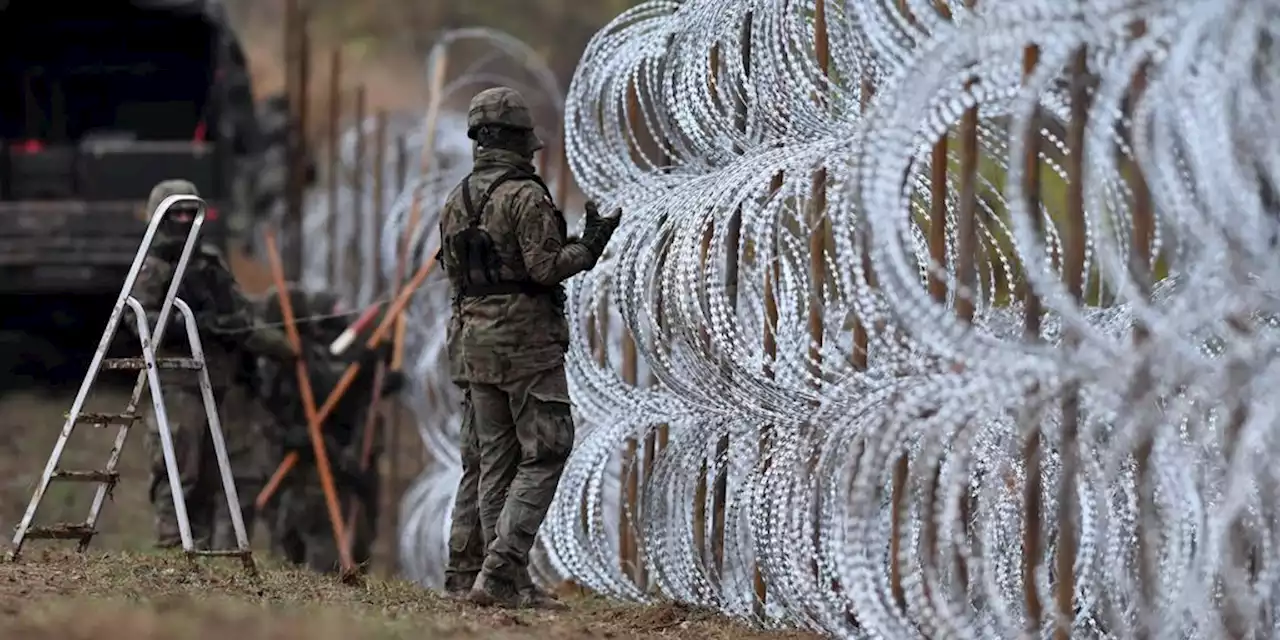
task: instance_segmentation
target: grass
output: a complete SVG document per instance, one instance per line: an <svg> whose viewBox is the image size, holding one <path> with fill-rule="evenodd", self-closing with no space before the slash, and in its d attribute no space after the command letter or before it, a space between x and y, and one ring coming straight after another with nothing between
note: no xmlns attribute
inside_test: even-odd
<svg viewBox="0 0 1280 640"><path fill-rule="evenodd" d="M142 640L180 638L193 640L262 639L298 640L461 638L635 638L696 639L808 638L809 634L758 632L727 621L712 613L678 605L628 606L592 597L572 597L569 612L503 611L450 602L407 582L369 578L360 586L346 586L334 578L266 562L256 577L246 574L235 561L206 559L191 563L177 554L117 551L77 554L68 550L46 550L33 553L17 563L0 563L0 636L37 640Z"/></svg>
<svg viewBox="0 0 1280 640"><path fill-rule="evenodd" d="M335 640L341 638L399 639L420 638L666 638L745 639L767 636L726 622L712 614L670 604L646 607L611 604L596 598L576 598L569 613L507 612L448 602L409 583L371 579L361 586L344 586L335 579L280 566L265 566L257 577L250 577L233 561L205 559L192 564L175 555L154 553L102 552L79 555L69 551L43 551L17 563L0 564L0 636L36 640L203 638Z"/></svg>
<svg viewBox="0 0 1280 640"><path fill-rule="evenodd" d="M75 554L72 543L29 542L17 564L0 560L0 637L28 640L267 640L296 640L464 638L626 638L736 640L815 637L806 633L770 633L753 630L708 612L675 605L629 606L594 597L572 597L569 612L499 611L450 602L409 582L369 577L359 586L343 586L337 579L286 566L258 552L259 576L250 578L232 559L203 559L192 563L178 555L150 550L151 514L145 497L146 475L140 428L131 433L121 463L122 481L103 513L98 536L87 554ZM17 523L57 435L72 394L12 392L0 399L0 524L7 532ZM39 523L83 521L91 494L89 487L71 486L52 489L36 518ZM64 457L64 467L91 469L103 465L113 431L78 429ZM125 391L103 389L91 398L88 410L106 411L123 409ZM0 541L0 552L8 552L8 540Z"/></svg>

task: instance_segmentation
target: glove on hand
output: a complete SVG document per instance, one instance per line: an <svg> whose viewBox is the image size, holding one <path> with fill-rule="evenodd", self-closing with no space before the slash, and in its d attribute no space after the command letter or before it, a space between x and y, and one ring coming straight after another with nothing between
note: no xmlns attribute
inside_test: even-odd
<svg viewBox="0 0 1280 640"><path fill-rule="evenodd" d="M380 361L384 361L389 357L391 350L390 345L384 342L377 347L371 349L361 343L346 352L345 356L347 363L357 363L364 367L371 367L375 365Z"/></svg>
<svg viewBox="0 0 1280 640"><path fill-rule="evenodd" d="M614 215L606 217L600 215L597 204L593 201L589 201L584 205L585 217L585 222L582 242L592 253L598 259L602 254L609 241L619 225L622 212L620 207L614 211Z"/></svg>
<svg viewBox="0 0 1280 640"><path fill-rule="evenodd" d="M384 397L389 397L399 392L403 387L405 379L403 373L395 371L387 370L384 376L381 394Z"/></svg>

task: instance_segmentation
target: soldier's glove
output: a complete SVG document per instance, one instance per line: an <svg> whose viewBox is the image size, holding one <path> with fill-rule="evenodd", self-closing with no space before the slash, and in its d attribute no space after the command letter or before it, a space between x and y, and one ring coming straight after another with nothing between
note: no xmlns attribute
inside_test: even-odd
<svg viewBox="0 0 1280 640"><path fill-rule="evenodd" d="M371 350L362 343L355 345L343 354L344 360L348 363L357 363L364 367L372 367L381 361L385 362L390 355L391 351L391 347L388 343L383 343Z"/></svg>
<svg viewBox="0 0 1280 640"><path fill-rule="evenodd" d="M604 250L620 222L621 214L621 207L615 210L614 215L608 216L601 216L597 205L594 201L589 201L584 205L585 217L584 230L581 241L597 259L603 254Z"/></svg>

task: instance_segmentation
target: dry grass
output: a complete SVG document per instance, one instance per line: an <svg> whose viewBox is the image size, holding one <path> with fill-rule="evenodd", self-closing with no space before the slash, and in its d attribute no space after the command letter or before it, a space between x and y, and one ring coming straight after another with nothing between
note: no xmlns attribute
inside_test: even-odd
<svg viewBox="0 0 1280 640"><path fill-rule="evenodd" d="M448 602L409 583L369 579L363 586L345 586L330 578L282 567L264 567L258 577L247 576L233 560L204 560L194 564L173 555L119 552L78 555L71 552L45 551L15 564L0 564L0 636L32 640L154 640L180 638L195 640L305 639L388 638L639 638L748 640L767 637L802 638L802 633L770 634L741 628L709 613L674 605L639 607L611 604L595 598L574 599L569 613L507 612Z"/></svg>
<svg viewBox="0 0 1280 640"><path fill-rule="evenodd" d="M149 550L151 515L145 496L146 475L140 430L131 435L122 462L122 482L104 511L99 535L89 553L80 556L69 550L73 543L29 543L17 565L0 560L0 638L31 640L227 640L297 640L461 638L637 638L750 640L754 638L812 638L806 633L769 634L748 629L708 612L672 605L631 607L589 597L572 599L569 613L503 612L448 602L410 583L372 578L357 587L340 585L336 579L277 565L260 552L261 575L252 579L231 559L194 562ZM8 393L0 402L0 524L7 530L17 523L59 430L62 415L70 405L70 394ZM91 493L88 487L54 487L41 510L37 522L82 521ZM80 429L64 457L68 468L96 468L104 462L111 431ZM90 410L118 410L123 407L125 391L105 389L92 398ZM0 552L7 552L8 541L0 542Z"/></svg>

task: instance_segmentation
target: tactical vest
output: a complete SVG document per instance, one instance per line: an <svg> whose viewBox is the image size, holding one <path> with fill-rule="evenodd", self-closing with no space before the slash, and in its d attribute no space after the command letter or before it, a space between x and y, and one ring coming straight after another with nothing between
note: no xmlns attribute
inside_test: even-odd
<svg viewBox="0 0 1280 640"><path fill-rule="evenodd" d="M554 296L558 302L563 302L563 289L558 286L547 286L529 280L517 281L503 281L500 275L501 259L487 230L481 226L483 213L488 202L498 187L509 181L533 181L551 198L550 191L541 178L535 174L513 168L500 175L481 196L479 203L473 202L469 182L470 174L462 180L461 191L463 205L468 215L468 226L445 240L446 246L461 270L457 299L497 295L522 294L532 296ZM562 235L568 231L563 215L557 215ZM484 282L474 282L471 275L476 272L483 273Z"/></svg>

